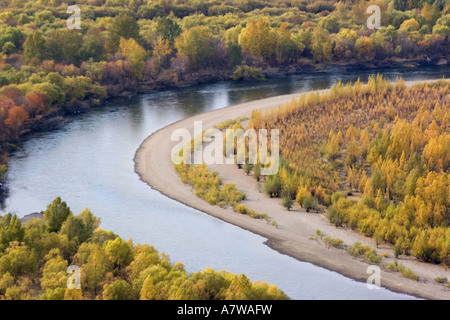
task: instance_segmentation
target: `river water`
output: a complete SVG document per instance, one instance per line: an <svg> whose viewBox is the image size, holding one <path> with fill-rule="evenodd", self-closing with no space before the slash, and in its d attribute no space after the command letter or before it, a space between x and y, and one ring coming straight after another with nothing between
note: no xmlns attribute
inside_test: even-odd
<svg viewBox="0 0 450 320"><path fill-rule="evenodd" d="M264 238L229 224L186 206L164 196L141 181L135 172L133 159L136 151L145 138L157 130L178 120L200 113L248 101L284 94L327 88L337 81L366 81L371 72L323 73L292 76L260 82L225 82L173 89L138 96L128 99L115 99L100 107L78 116L63 128L55 131L29 134L20 150L11 155L8 174L10 193L0 213L13 212L21 216L44 209L57 195L67 202L76 215L87 207L96 215L102 218L101 228L115 232L125 239L131 238L136 243L150 243L160 251L169 254L173 262L182 261L188 271L198 271L207 267L248 275L252 281L263 280L276 285L293 299L410 299L414 297L392 292L385 289L369 290L365 284L354 281L339 274L307 263L301 262L273 250L263 244ZM423 68L419 69L394 69L377 71L393 81L399 76L407 80L437 79L450 76L450 68Z"/></svg>

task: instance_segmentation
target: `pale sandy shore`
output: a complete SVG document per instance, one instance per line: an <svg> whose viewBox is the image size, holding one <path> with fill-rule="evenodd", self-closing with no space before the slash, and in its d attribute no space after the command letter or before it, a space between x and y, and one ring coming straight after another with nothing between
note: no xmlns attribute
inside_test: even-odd
<svg viewBox="0 0 450 320"><path fill-rule="evenodd" d="M254 109L266 110L288 102L302 94L298 93L258 100L200 114L174 123L152 134L142 143L135 156L135 169L140 178L154 189L173 199L232 224L267 238L266 244L278 251L302 261L309 262L344 275L358 281L366 282L369 275L367 271L369 264L352 256L343 250L326 247L322 241L309 239L319 229L326 235L343 240L345 244L350 245L357 241L374 246L373 241L351 230L333 227L323 214L307 213L297 205L289 212L281 206L281 199L271 199L263 194L261 185L253 178L247 176L234 165L214 165L209 167L218 171L223 182L234 182L246 195L245 205L255 211L267 213L270 218L278 223L278 229L263 220L258 220L236 213L230 208L222 208L210 205L205 201L195 196L191 187L183 183L174 169L171 159L172 150L178 142L171 141L171 135L174 130L184 128L193 133L194 121L202 121L203 129L207 129L227 119L249 117ZM400 273L388 271L382 268L381 277L381 285L393 291L429 299L450 299L450 289L433 281L437 277L450 277L449 269L441 266L422 263L410 257L400 256L398 262L413 270L420 278L420 282L403 277ZM392 249L389 245L381 244L377 252L390 252L390 257L381 261L387 263L392 262Z"/></svg>

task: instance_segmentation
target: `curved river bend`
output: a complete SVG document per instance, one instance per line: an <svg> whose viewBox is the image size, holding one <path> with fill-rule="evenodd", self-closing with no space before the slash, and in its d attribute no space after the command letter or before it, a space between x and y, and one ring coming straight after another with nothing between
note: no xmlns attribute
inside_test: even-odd
<svg viewBox="0 0 450 320"><path fill-rule="evenodd" d="M229 224L170 199L150 188L138 178L134 171L134 155L142 141L155 131L178 120L203 112L248 101L279 95L330 87L336 81L355 81L359 78L366 81L370 71L347 73L324 73L293 76L261 82L226 82L173 89L126 99L114 99L105 106L81 115L62 129L56 131L30 134L26 139L22 149L11 156L9 175L10 194L1 213L13 212L21 216L43 209L56 197L60 196L70 205L73 212L79 214L86 206L96 215L102 218L102 228L113 231L126 239L130 238L136 243L148 243L169 254L173 262L182 261L188 271L198 271L208 266L215 269L247 274L251 280L261 279L277 286L294 299L408 299L413 297L384 290L369 290L364 283L354 281L334 272L307 263L301 262L273 250L263 244L264 238ZM399 76L407 80L437 79L450 76L450 68L427 68L419 69L397 70L393 69L380 71L385 77L394 80Z"/></svg>

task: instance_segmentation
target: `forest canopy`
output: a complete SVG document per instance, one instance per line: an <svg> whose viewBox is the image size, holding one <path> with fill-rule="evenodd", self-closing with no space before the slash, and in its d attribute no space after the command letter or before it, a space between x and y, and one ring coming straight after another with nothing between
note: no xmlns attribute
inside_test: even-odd
<svg viewBox="0 0 450 320"><path fill-rule="evenodd" d="M88 300L92 299L117 300L214 300L236 299L255 300L290 299L274 285L259 281L251 282L247 276L223 271L218 272L210 268L196 272L187 272L182 262L172 263L168 255L157 251L153 246L146 244L134 244L131 240L125 241L111 231L99 229L100 221L87 208L77 215L73 214L67 204L58 197L46 209L42 219L37 218L22 224L19 218L15 215L8 214L0 218L0 300L23 300L28 299L39 300ZM68 280L71 275L68 271L69 266L79 266L81 275L80 289L68 287Z"/></svg>

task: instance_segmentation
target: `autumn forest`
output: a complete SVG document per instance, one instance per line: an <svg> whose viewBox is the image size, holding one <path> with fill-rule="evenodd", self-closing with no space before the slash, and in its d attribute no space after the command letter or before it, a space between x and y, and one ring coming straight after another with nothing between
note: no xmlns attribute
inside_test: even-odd
<svg viewBox="0 0 450 320"><path fill-rule="evenodd" d="M311 93L265 114L255 111L250 120L250 126L256 129L265 128L280 128L280 152L284 160L280 173L266 178L265 189L270 196L283 197L297 201L306 210L325 211L330 221L337 226L345 225L367 236L373 237L376 243L384 241L393 244L396 255L403 254L412 255L425 262L450 264L450 182L449 81L443 81L432 84L416 84L409 89L400 78L395 85L379 77L372 77L366 85L359 83L345 85L338 83L325 93Z"/></svg>
<svg viewBox="0 0 450 320"><path fill-rule="evenodd" d="M0 4L0 205L8 195L8 157L20 148L27 133L59 129L79 114L101 106L110 98L131 96L176 87L221 81L263 81L270 77L319 72L370 69L374 74L367 83L335 84L325 92L311 92L267 112L254 110L247 124L254 129L279 128L281 163L279 172L272 176L261 176L261 164L239 166L262 183L266 197L282 199L282 205L290 210L294 203L308 212L323 213L333 226L351 229L373 240L376 245L383 243L393 247L395 257L406 254L426 263L450 266L450 82L445 80L408 86L401 78L393 84L377 74L378 68L436 66L446 65L450 59L450 0L274 0L74 0L81 11L80 28L68 28L68 4L61 0L2 0ZM42 218L24 222L15 214L0 216L0 300L42 299L47 300L101 299L108 300L157 300L290 299L283 291L265 282L251 281L246 275L208 269L189 273L182 263L172 263L168 255L147 244L136 244L100 227L100 220L87 209L76 215L60 197L45 208ZM210 172L206 165L195 166L177 165L176 170L182 181L191 185L195 194L210 204L224 208L228 206L238 213L278 226L267 214L250 209L241 203L246 197L233 182L222 185L216 172ZM80 289L67 290L68 265L83 267ZM367 28L368 5L376 5L381 11L380 29ZM227 120L223 128L242 128L239 121Z"/></svg>

